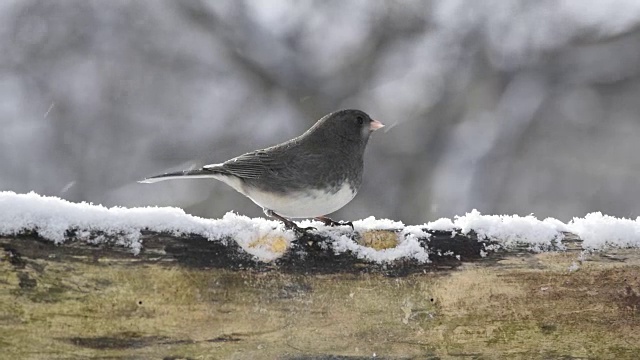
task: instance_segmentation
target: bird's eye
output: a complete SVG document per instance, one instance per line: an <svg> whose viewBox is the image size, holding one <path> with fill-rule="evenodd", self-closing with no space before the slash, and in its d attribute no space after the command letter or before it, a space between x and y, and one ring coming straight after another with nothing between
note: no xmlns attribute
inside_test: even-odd
<svg viewBox="0 0 640 360"><path fill-rule="evenodd" d="M357 118L356 118L358 122L358 124L362 125L364 122L364 118L361 116L357 116Z"/></svg>

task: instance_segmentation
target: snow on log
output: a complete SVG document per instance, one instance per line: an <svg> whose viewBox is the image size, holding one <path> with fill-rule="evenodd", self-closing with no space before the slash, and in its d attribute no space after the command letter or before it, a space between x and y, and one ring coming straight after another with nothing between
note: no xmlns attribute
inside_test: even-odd
<svg viewBox="0 0 640 360"><path fill-rule="evenodd" d="M409 226L394 220L369 218L353 222L354 230L349 227L328 227L316 221L301 221L300 227L316 227L302 236L284 228L280 222L228 213L221 219L206 219L189 215L179 208L163 207L127 208L115 207L111 208L85 203L74 203L54 197L0 191L0 242L6 251L37 257L68 259L79 258L122 257L136 261L155 261L176 262L185 266L230 268L279 269L287 271L317 272L379 269L392 272L421 271L439 267L452 268L464 262L516 252L567 251L595 251L610 248L636 248L640 246L640 220L616 218L596 213L564 223L552 218L540 220L533 216L482 215L475 210L462 216Z"/></svg>

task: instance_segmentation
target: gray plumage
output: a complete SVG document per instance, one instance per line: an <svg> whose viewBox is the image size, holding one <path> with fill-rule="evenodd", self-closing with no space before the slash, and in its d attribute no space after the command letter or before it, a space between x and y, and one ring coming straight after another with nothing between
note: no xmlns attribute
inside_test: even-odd
<svg viewBox="0 0 640 360"><path fill-rule="evenodd" d="M147 183L170 179L189 178L214 178L223 181L250 198L266 211L277 212L281 202L287 202L285 217L322 217L326 210L338 210L328 206L320 206L321 201L335 202L335 206L343 207L349 200L319 199L318 214L311 214L314 208L307 203L324 196L330 197L339 192L343 193L346 186L351 190L353 197L362 183L363 165L363 157L371 132L383 126L380 122L373 120L365 113L359 110L343 110L326 115L302 135L281 144L247 153L218 164L207 165L200 169L183 171L154 176L141 181ZM296 201L307 202L300 205L300 214L296 214Z"/></svg>

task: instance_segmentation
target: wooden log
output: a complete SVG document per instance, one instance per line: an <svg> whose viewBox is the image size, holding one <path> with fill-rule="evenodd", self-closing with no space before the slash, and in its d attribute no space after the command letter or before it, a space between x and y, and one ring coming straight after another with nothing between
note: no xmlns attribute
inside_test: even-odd
<svg viewBox="0 0 640 360"><path fill-rule="evenodd" d="M323 239L310 235L301 238L278 259L269 263L259 262L228 238L213 242L197 236L183 236L146 232L143 237L143 250L137 255L111 241L95 244L75 239L72 232L66 242L57 246L33 233L0 238L4 253L0 262L0 355L13 359L103 358L126 359L261 359L478 358L634 358L640 351L640 335L636 330L640 324L640 253L633 249L584 254L576 237L566 233L563 243L569 250L534 254L525 247L493 252L485 250L489 242L472 234L433 232L430 237L418 240L429 250L431 263L403 260L383 265L366 261L347 251L336 255ZM360 235L359 242L388 248L389 234Z"/></svg>
<svg viewBox="0 0 640 360"><path fill-rule="evenodd" d="M319 273L354 272L380 272L387 275L401 276L416 272L455 268L466 262L479 260L486 256L499 256L500 252L486 251L486 247L495 243L485 239L479 239L475 233L463 234L456 232L425 230L430 236L417 239L430 254L429 262L425 263L419 262L414 259L405 259L381 264L361 259L349 250L337 255L330 244L332 240L311 232L300 236L282 256L272 263L262 262L246 252L232 239L219 239L219 241L210 241L199 235L175 235L144 230L142 240L144 246L140 253L135 255L128 248L117 245L116 239L103 239L99 242L76 239L74 231L68 232L67 240L59 246L39 236L36 230L30 231L12 238L0 238L0 244L7 251L31 258L43 258L61 261L93 260L98 261L102 258L112 258L127 259L132 262L148 263L163 262L196 268L217 268L234 270L249 269L260 271L276 270L291 273L314 274ZM390 248L397 245L401 230L374 230L361 234L353 232L353 237L356 242L378 249ZM525 247L509 250L513 253L527 251ZM97 232L93 237L105 236Z"/></svg>

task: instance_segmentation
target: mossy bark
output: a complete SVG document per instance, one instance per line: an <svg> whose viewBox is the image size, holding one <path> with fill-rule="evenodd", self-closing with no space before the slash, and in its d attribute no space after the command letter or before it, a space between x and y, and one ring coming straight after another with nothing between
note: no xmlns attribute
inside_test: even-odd
<svg viewBox="0 0 640 360"><path fill-rule="evenodd" d="M137 256L109 245L93 246L73 241L57 246L29 235L0 239L5 254L0 261L0 356L13 359L115 358L128 359L285 359L386 358L390 359L421 358L636 358L640 352L640 271L640 253L636 249L586 255L574 250L536 254L521 252L491 254L487 257L473 256L479 239L456 237L447 245L465 247L468 254L458 260L454 257L428 265L403 262L384 267L360 261L347 254L334 255L301 240L302 249L291 249L278 263L259 264L239 248L199 239L180 239L156 234L145 240L145 251Z"/></svg>

